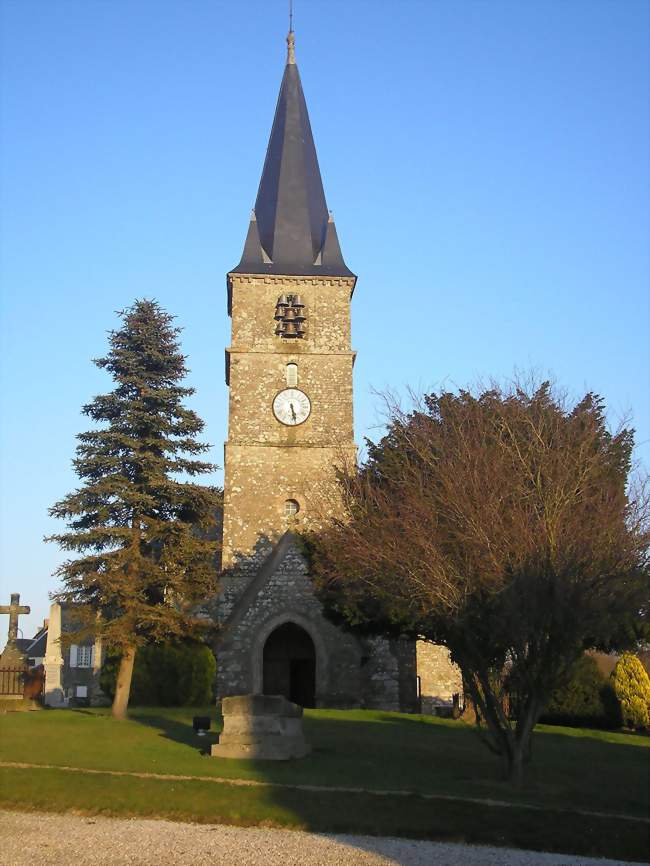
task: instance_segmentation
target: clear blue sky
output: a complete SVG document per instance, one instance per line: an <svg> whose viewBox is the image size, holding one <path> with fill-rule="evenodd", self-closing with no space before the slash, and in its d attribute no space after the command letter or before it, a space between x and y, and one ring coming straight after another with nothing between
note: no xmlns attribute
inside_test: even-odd
<svg viewBox="0 0 650 866"><path fill-rule="evenodd" d="M648 83L649 6L646 0L444 0L294 0L297 54L329 205L334 212L346 262L360 276L353 303L356 439L379 432L375 388L467 383L480 376L506 376L518 368L550 372L575 395L593 388L605 397L614 422L630 409L638 432L638 457L650 466L648 383L649 186ZM15 590L34 612L23 624L26 637L46 614L60 552L41 538L56 528L46 509L77 484L70 467L76 434L90 425L79 408L111 383L90 361L106 350L106 331L116 324L114 312L140 297L154 297L179 318L199 410L219 464L227 426L223 352L229 338L224 274L238 263L257 187L285 58L286 0L128 0L5 0L2 4L2 547L0 604ZM6 617L0 623L0 647L6 632Z"/></svg>

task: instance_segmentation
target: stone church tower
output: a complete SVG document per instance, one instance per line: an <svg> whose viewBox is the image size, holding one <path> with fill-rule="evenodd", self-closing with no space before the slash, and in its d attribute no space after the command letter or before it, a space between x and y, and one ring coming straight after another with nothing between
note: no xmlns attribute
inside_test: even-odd
<svg viewBox="0 0 650 866"><path fill-rule="evenodd" d="M282 694L305 706L362 706L389 709L414 709L416 693L415 648L412 641L362 640L333 626L326 618L314 594L296 532L317 522L321 496L333 482L335 465L357 458L353 435L352 374L355 354L351 348L350 301L357 278L344 263L333 218L328 211L304 95L294 53L294 34L289 32L287 60L258 192L240 264L228 274L228 311L232 321L231 345L226 350L226 382L229 387L229 425L225 453L223 564L226 573L217 613L224 630L217 651L219 697L247 693Z"/></svg>

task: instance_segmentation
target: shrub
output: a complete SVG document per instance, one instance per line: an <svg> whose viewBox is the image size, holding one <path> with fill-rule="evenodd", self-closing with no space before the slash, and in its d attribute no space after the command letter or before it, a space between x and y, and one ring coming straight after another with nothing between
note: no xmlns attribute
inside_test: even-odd
<svg viewBox="0 0 650 866"><path fill-rule="evenodd" d="M604 726L611 729L617 729L623 727L623 722L621 712L621 706L616 694L611 677L605 683L601 692L601 696L604 710Z"/></svg>
<svg viewBox="0 0 650 866"><path fill-rule="evenodd" d="M577 662L570 680L554 692L540 721L571 726L608 726L614 721L612 708L605 694L607 687L607 680L599 669L595 660L590 655L583 655Z"/></svg>
<svg viewBox="0 0 650 866"><path fill-rule="evenodd" d="M614 689L620 705L623 725L633 728L647 728L650 724L650 679L639 659L630 653L625 653L618 661L612 675Z"/></svg>
<svg viewBox="0 0 650 866"><path fill-rule="evenodd" d="M154 644L140 648L136 656L131 690L130 705L193 706L207 704L213 700L212 687L216 671L216 664L213 653L205 644L187 642L179 644ZM102 668L100 683L103 690L109 697L113 698L120 656L109 655Z"/></svg>

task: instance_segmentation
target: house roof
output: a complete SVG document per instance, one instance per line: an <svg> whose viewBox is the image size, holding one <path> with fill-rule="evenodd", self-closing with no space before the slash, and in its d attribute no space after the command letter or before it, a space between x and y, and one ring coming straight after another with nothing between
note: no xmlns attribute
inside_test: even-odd
<svg viewBox="0 0 650 866"><path fill-rule="evenodd" d="M33 638L24 638L16 639L15 643L18 649L28 657L44 657L46 653L47 636L48 632L47 628L41 628Z"/></svg>
<svg viewBox="0 0 650 866"><path fill-rule="evenodd" d="M255 206L251 217L241 262L231 273L336 276L354 277L343 260L334 221L327 207L311 126L294 52L294 34L291 30L287 38L288 54Z"/></svg>
<svg viewBox="0 0 650 866"><path fill-rule="evenodd" d="M33 640L27 651L30 657L44 657L46 654L47 636L48 634L47 629L39 633Z"/></svg>

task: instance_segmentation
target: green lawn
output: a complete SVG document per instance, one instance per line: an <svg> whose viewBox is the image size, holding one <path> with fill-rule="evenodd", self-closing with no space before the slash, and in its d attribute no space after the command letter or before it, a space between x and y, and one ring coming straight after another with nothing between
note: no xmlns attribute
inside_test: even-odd
<svg viewBox="0 0 650 866"><path fill-rule="evenodd" d="M649 737L542 726L535 732L534 759L524 791L517 793L499 779L497 762L463 723L425 717L366 711L306 711L305 729L314 751L306 760L291 762L252 762L212 759L200 753L216 740L215 733L201 739L192 733L191 717L198 709L134 708L129 721L116 723L105 710L48 711L0 716L0 760L107 770L160 773L196 777L252 779L268 782L411 792L412 796L379 797L360 793L308 792L287 788L238 787L202 781L162 780L70 773L55 769L1 769L0 806L166 816L185 820L216 821L452 839L633 859L647 858L648 825L616 818L578 816L577 809L640 817L648 817ZM425 799L414 795L422 793L510 801L515 808ZM541 811L521 808L523 804L543 807Z"/></svg>

